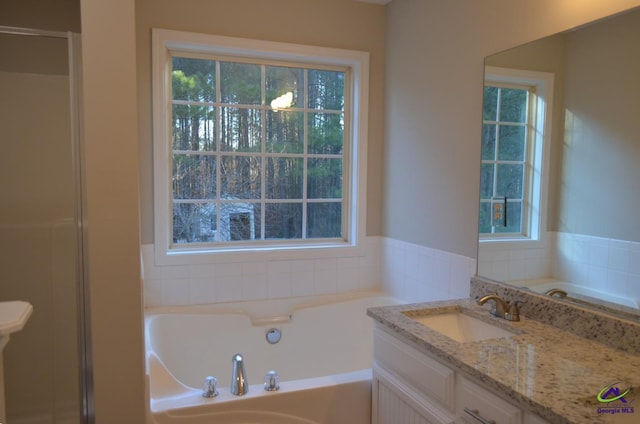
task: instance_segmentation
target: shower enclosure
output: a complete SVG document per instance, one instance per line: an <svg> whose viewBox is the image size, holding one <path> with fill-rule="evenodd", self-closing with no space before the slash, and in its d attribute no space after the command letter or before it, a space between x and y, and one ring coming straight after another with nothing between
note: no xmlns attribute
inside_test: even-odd
<svg viewBox="0 0 640 424"><path fill-rule="evenodd" d="M0 301L22 300L32 303L34 311L23 331L13 334L4 355L7 420L10 424L88 423L92 408L87 371L88 345L84 330L89 319L84 304L85 295L84 288L80 150L80 122L77 104L79 81L79 38L77 34L52 32L0 26Z"/></svg>

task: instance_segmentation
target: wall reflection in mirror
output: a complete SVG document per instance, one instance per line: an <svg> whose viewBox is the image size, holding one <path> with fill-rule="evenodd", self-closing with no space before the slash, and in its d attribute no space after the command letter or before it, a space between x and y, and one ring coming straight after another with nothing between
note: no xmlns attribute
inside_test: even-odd
<svg viewBox="0 0 640 424"><path fill-rule="evenodd" d="M544 293L555 288L567 292L567 299L622 311L640 317L640 77L640 9L636 9L493 55L486 58L485 103L484 107L478 275ZM509 75L514 74L551 75L551 93L538 96L534 85L528 90L530 98L524 107L530 117L508 110L501 115L500 106L509 108L509 91L518 87L517 78L496 83L491 74ZM550 112L543 123L541 105ZM503 100L493 85L505 92ZM526 121L528 130L517 127Z"/></svg>

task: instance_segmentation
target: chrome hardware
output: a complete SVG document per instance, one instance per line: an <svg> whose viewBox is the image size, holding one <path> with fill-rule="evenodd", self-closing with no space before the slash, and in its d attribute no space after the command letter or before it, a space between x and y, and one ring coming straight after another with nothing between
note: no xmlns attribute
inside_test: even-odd
<svg viewBox="0 0 640 424"><path fill-rule="evenodd" d="M243 356L239 354L235 354L232 359L233 361L233 367L231 384L230 389L231 393L238 396L244 395L248 393L249 387L246 377L244 362Z"/></svg>
<svg viewBox="0 0 640 424"><path fill-rule="evenodd" d="M523 303L519 301L514 301L510 304L496 294L490 294L484 296L477 300L478 305L482 305L488 301L492 300L494 302L490 311L491 315L511 321L520 321L519 315L518 302Z"/></svg>
<svg viewBox="0 0 640 424"><path fill-rule="evenodd" d="M567 292L560 289L554 288L553 288L543 293L546 295L551 296L558 295L557 297L561 298L565 298L567 296Z"/></svg>
<svg viewBox="0 0 640 424"><path fill-rule="evenodd" d="M266 333L266 339L269 344L275 344L279 342L281 338L281 332L279 329L275 328L270 328Z"/></svg>
<svg viewBox="0 0 640 424"><path fill-rule="evenodd" d="M217 386L217 380L214 376L209 376L205 378L204 383L204 390L202 394L203 397L208 398L212 398L217 396L218 395Z"/></svg>
<svg viewBox="0 0 640 424"><path fill-rule="evenodd" d="M264 383L264 390L269 391L275 391L279 390L280 387L279 382L279 378L278 374L275 370L271 370L266 373Z"/></svg>
<svg viewBox="0 0 640 424"><path fill-rule="evenodd" d="M466 407L464 407L464 412L466 413L478 421L483 424L496 424L496 420L488 420L483 417L480 415L478 410L476 409L470 409Z"/></svg>

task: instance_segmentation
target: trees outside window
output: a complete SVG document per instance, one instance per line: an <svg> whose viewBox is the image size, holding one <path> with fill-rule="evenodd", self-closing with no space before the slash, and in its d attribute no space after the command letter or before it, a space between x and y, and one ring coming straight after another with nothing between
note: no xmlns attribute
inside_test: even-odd
<svg viewBox="0 0 640 424"><path fill-rule="evenodd" d="M172 127L173 243L226 242L244 240L340 238L343 232L342 212L344 169L345 84L346 70L332 70L238 62L213 58L175 56L171 59ZM201 223L212 221L212 227L221 229L231 226L231 231L214 231Z"/></svg>
<svg viewBox="0 0 640 424"><path fill-rule="evenodd" d="M547 182L548 156L551 128L551 113L553 86L553 74L493 67L487 67L485 73L481 159L481 176L479 220L480 241L540 240L545 224L544 210Z"/></svg>
<svg viewBox="0 0 640 424"><path fill-rule="evenodd" d="M363 231L364 170L365 146L362 130L367 106L361 101L366 97L367 55L357 52L328 49L154 30L154 125L156 220L156 238L166 245L166 251L186 249L226 249L230 246L255 249L272 246L312 246L317 243L354 246L358 232Z"/></svg>
<svg viewBox="0 0 640 424"><path fill-rule="evenodd" d="M480 218L480 233L505 233L522 234L525 219L523 205L526 193L526 166L528 158L527 151L532 125L529 109L530 87L508 88L488 84L484 88L482 147Z"/></svg>

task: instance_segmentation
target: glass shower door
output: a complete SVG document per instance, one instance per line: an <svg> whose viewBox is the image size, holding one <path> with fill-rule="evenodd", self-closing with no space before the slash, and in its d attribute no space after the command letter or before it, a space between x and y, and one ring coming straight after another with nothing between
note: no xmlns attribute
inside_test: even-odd
<svg viewBox="0 0 640 424"><path fill-rule="evenodd" d="M0 301L23 300L33 304L33 313L23 331L13 334L4 354L5 386L7 421L11 423L81 423L81 377L79 332L80 266L77 186L72 137L70 102L70 81L66 38L0 34L0 191Z"/></svg>

